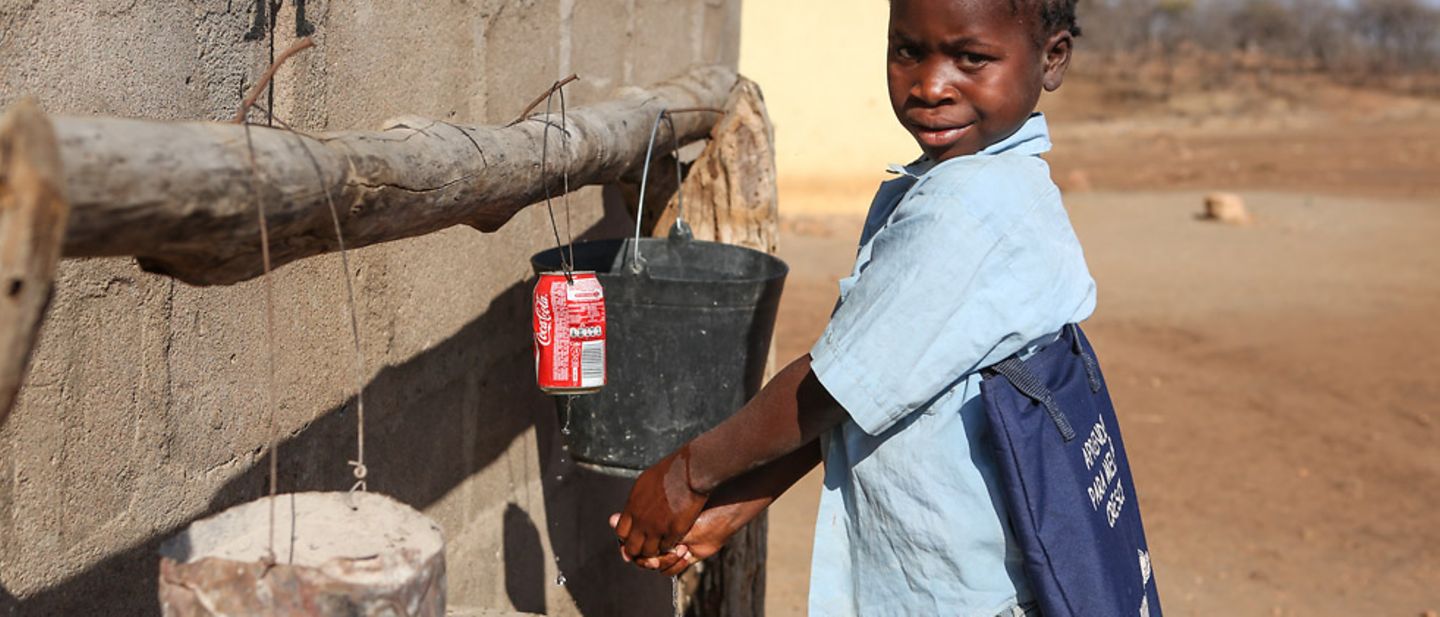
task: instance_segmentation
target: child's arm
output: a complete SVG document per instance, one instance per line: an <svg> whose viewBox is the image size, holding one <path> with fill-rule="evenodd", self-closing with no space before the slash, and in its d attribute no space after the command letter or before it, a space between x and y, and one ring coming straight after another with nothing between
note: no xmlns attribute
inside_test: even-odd
<svg viewBox="0 0 1440 617"><path fill-rule="evenodd" d="M731 418L691 441L647 470L637 479L616 527L617 536L623 541L625 553L631 557L652 557L674 546L691 527L706 503L709 494L724 482L779 458L815 441L822 432L839 424L847 417L845 411L828 393L810 369L810 357L806 355L794 361L773 378L756 396Z"/></svg>
<svg viewBox="0 0 1440 617"><path fill-rule="evenodd" d="M711 494L706 506L692 527L670 553L665 553L657 557L639 559L636 564L640 567L673 576L682 572L693 564L708 558L720 550L734 534L751 522L792 486L813 469L821 461L821 443L817 440L789 454L721 485ZM619 514L611 518L612 528L616 524Z"/></svg>

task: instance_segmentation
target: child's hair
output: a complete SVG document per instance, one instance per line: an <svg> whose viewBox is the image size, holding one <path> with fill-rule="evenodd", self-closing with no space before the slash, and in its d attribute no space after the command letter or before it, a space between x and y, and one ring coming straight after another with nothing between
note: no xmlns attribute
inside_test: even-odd
<svg viewBox="0 0 1440 617"><path fill-rule="evenodd" d="M1081 29L1077 23L1076 8L1079 0L1010 0L1012 11L1019 13L1022 10L1033 11L1039 16L1038 38L1042 42L1057 32L1067 31L1073 36L1078 38L1081 34Z"/></svg>
<svg viewBox="0 0 1440 617"><path fill-rule="evenodd" d="M1072 36L1077 37L1081 36L1082 31L1077 22L1076 11L1078 0L1009 0L1012 12L1019 13L1023 10L1032 11L1039 17L1037 32L1037 42L1042 43L1055 33L1062 31L1068 31Z"/></svg>

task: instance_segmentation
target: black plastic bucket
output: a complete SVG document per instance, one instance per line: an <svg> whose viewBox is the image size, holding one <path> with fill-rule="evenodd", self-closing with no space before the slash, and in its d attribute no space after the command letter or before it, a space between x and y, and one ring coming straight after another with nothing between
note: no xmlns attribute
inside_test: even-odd
<svg viewBox="0 0 1440 617"><path fill-rule="evenodd" d="M607 385L596 393L575 397L567 414L565 398L556 399L562 426L569 425L565 437L572 457L610 474L629 475L642 470L694 437L729 417L761 388L787 265L772 255L742 247L676 237L639 239L639 273L635 267L634 238L575 244L573 268L596 273L604 289L607 317ZM531 258L537 273L562 269L560 249L550 249Z"/></svg>

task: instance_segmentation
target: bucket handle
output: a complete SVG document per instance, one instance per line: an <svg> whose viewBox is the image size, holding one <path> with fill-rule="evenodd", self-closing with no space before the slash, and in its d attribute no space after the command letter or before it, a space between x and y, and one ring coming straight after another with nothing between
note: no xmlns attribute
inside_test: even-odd
<svg viewBox="0 0 1440 617"><path fill-rule="evenodd" d="M693 232L684 219L683 184L683 177L679 155L678 134L669 110L663 107L657 114L652 126L643 167L636 218L636 224L633 242L633 255L628 269L635 274L643 272L643 263L639 251L644 208L648 182L648 177L658 130L663 119L668 125L670 130L674 155L677 184L677 218L669 233L670 238L676 240L688 240L693 238Z"/></svg>

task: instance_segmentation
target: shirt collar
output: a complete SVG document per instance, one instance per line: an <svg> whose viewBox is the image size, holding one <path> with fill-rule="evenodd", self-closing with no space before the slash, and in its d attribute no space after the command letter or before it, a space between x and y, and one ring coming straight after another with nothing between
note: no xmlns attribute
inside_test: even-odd
<svg viewBox="0 0 1440 617"><path fill-rule="evenodd" d="M1033 156L1042 154L1052 149L1052 143L1049 137L1046 119L1042 113L1034 112L1015 133L971 156L992 155L1009 152L1017 154ZM907 165L892 164L886 169L891 173L919 178L937 165L929 155L925 155Z"/></svg>

